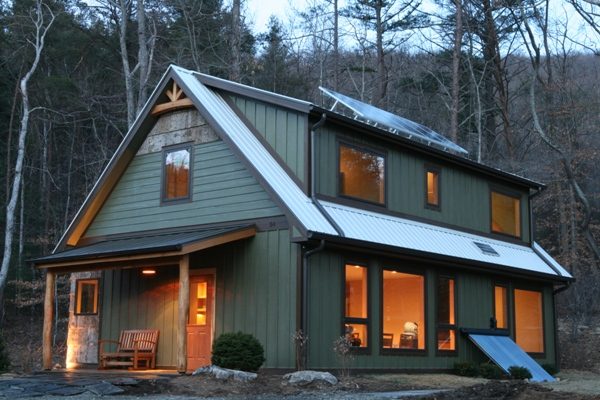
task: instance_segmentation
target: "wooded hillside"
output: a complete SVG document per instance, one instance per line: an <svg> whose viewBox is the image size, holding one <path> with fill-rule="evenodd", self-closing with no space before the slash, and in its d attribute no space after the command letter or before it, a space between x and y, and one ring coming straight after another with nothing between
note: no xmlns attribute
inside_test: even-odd
<svg viewBox="0 0 600 400"><path fill-rule="evenodd" d="M11 249L9 258L4 307L8 314L39 315L43 294L41 275L25 261L50 252L73 217L169 63L328 106L318 89L320 85L363 100L435 129L467 149L474 160L546 183L548 188L534 199L537 240L579 280L559 297L562 330L568 334L570 344L583 339L599 311L600 281L598 239L600 232L598 164L600 160L600 7L595 0L534 1L438 0L426 4L413 0L349 0L338 6L338 0L310 0L306 9L298 10L293 21L271 20L268 30L257 35L250 27L244 0L208 0L101 0L84 3L73 0L17 0L0 2L0 133L2 137L0 172L0 220L3 234L10 227L11 211L14 218ZM564 8L581 22L579 31L571 30L562 11L549 12L549 6ZM19 144L24 118L28 117L22 155L23 169L18 168ZM37 49L40 58L23 91L23 79L35 63ZM584 366L586 356L574 354L567 361Z"/></svg>

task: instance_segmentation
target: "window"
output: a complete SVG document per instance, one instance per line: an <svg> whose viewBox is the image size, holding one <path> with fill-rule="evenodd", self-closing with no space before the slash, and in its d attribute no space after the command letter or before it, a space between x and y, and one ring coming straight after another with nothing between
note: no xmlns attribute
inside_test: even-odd
<svg viewBox="0 0 600 400"><path fill-rule="evenodd" d="M508 311L507 292L507 288L504 286L496 285L494 288L494 311L495 327L498 329L508 329Z"/></svg>
<svg viewBox="0 0 600 400"><path fill-rule="evenodd" d="M514 292L515 314L515 336L516 342L524 351L532 353L544 353L544 341L542 303L542 293L538 291L515 289Z"/></svg>
<svg viewBox="0 0 600 400"><path fill-rule="evenodd" d="M382 341L383 347L390 347L396 349L425 349L425 276L384 269L382 278L383 302L383 309L382 313L383 323ZM385 345L391 343L391 347Z"/></svg>
<svg viewBox="0 0 600 400"><path fill-rule="evenodd" d="M166 202L180 200L187 200L191 198L190 194L191 190L191 146L180 146L163 151L164 156L163 187L162 200Z"/></svg>
<svg viewBox="0 0 600 400"><path fill-rule="evenodd" d="M339 194L381 204L385 204L385 159L383 155L377 153L340 144L339 153Z"/></svg>
<svg viewBox="0 0 600 400"><path fill-rule="evenodd" d="M452 351L456 350L456 330L455 307L455 280L449 277L441 276L438 278L437 291L437 349L441 351Z"/></svg>
<svg viewBox="0 0 600 400"><path fill-rule="evenodd" d="M345 304L344 333L351 342L353 347L367 347L368 341L368 301L367 268L361 265L345 264Z"/></svg>
<svg viewBox="0 0 600 400"><path fill-rule="evenodd" d="M491 193L491 228L492 232L505 234L517 237L520 237L521 233L520 212L520 198L493 191Z"/></svg>
<svg viewBox="0 0 600 400"><path fill-rule="evenodd" d="M76 281L76 295L75 314L88 315L93 314L97 314L98 310L98 279L81 279Z"/></svg>
<svg viewBox="0 0 600 400"><path fill-rule="evenodd" d="M425 192L426 206L429 208L436 209L440 209L440 169L433 167L426 167L426 172L425 176L426 184L426 194Z"/></svg>

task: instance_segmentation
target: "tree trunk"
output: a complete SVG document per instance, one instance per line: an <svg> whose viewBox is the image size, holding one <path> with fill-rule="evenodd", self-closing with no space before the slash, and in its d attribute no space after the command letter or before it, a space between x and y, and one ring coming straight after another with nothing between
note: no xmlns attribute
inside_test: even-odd
<svg viewBox="0 0 600 400"><path fill-rule="evenodd" d="M384 29L382 21L382 5L380 1L376 1L374 6L376 15L376 46L378 79L376 91L373 101L373 104L377 106L382 106L386 97L387 89L387 74L385 62L385 54L383 46L383 37Z"/></svg>
<svg viewBox="0 0 600 400"><path fill-rule="evenodd" d="M146 14L144 4L144 0L137 0L137 13L136 11L138 26L138 55L139 77L139 82L137 104L136 112L133 119L141 112L141 108L145 105L147 98L147 86L150 68L149 64L150 60L149 57L147 32L146 23ZM133 121L129 125L130 128L133 122Z"/></svg>
<svg viewBox="0 0 600 400"><path fill-rule="evenodd" d="M333 44L334 72L333 82L334 90L338 92L339 80L339 19L338 0L333 0L334 12L334 21Z"/></svg>
<svg viewBox="0 0 600 400"><path fill-rule="evenodd" d="M241 0L233 0L232 6L231 37L231 55L230 74L229 79L235 82L241 82L241 18L240 16Z"/></svg>
<svg viewBox="0 0 600 400"><path fill-rule="evenodd" d="M454 43L452 65L452 86L451 91L452 101L451 110L450 139L455 142L458 142L458 121L460 98L460 68L463 30L462 27L462 0L454 0L456 13L455 22Z"/></svg>

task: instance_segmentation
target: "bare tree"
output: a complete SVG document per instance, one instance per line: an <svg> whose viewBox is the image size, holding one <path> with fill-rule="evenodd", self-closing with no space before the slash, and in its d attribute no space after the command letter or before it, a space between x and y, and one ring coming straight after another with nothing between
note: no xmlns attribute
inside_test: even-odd
<svg viewBox="0 0 600 400"><path fill-rule="evenodd" d="M25 147L28 129L30 114L33 110L30 107L28 89L28 84L32 76L35 72L38 66L44 48L46 36L55 19L55 15L49 7L41 0L37 0L35 6L30 12L30 16L34 29L34 37L27 41L32 45L34 52L34 59L29 69L21 79L19 84L22 101L22 113L19 132L17 155L15 164L13 181L10 198L6 210L6 221L4 245L4 252L2 262L0 269L0 303L2 300L11 259L16 207L20 191L25 153Z"/></svg>
<svg viewBox="0 0 600 400"><path fill-rule="evenodd" d="M452 98L451 113L451 119L449 136L452 141L457 142L458 140L458 119L460 98L460 69L463 31L462 26L462 0L454 0L455 8L455 20L454 41L452 63L452 79L451 94Z"/></svg>

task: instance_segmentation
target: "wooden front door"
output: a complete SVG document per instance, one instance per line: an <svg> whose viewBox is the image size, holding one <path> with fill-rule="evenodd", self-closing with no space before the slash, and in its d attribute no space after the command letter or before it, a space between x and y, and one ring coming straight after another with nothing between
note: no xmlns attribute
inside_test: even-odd
<svg viewBox="0 0 600 400"><path fill-rule="evenodd" d="M194 275L190 276L190 303L187 330L187 371L193 371L200 367L211 364L212 328L214 305L214 275Z"/></svg>

